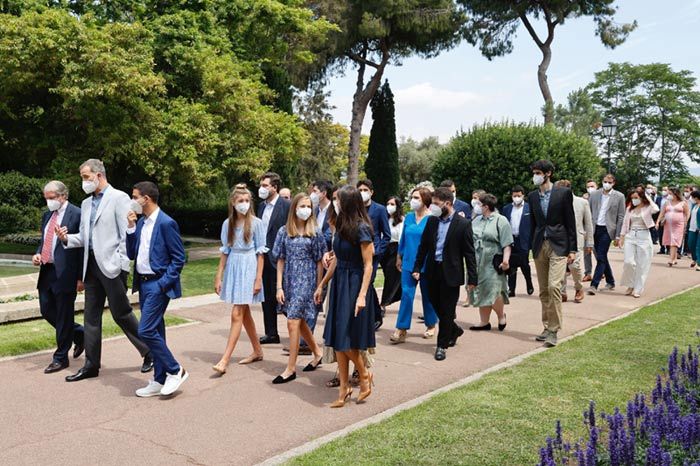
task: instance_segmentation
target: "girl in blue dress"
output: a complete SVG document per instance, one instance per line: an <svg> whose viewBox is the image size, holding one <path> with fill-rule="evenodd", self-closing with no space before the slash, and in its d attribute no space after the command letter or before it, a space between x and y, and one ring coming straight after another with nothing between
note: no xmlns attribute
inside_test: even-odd
<svg viewBox="0 0 700 466"><path fill-rule="evenodd" d="M368 300L367 295L373 270L373 240L372 227L359 191L354 186L345 186L337 192L334 204L337 214L333 244L334 259L328 271L314 293L315 303L320 304L324 286L333 278L329 292L329 306L324 329L324 337L325 345L334 349L338 364L340 382L339 398L329 406L335 408L343 407L352 394L352 387L349 383L349 362L352 361L360 377L360 392L356 402L363 402L371 393L373 376L364 363L361 352L375 347L374 317L375 315L374 300Z"/></svg>
<svg viewBox="0 0 700 466"><path fill-rule="evenodd" d="M306 372L315 370L320 364L322 357L322 351L315 340L307 322L314 321L321 307L314 302L314 291L322 279L323 271L322 258L326 251L325 239L322 233L318 230L316 220L313 214L311 199L307 194L298 194L292 199L287 224L278 231L271 256L277 265L277 282L279 286L276 295L280 311L286 315L289 335L289 358L286 370L273 380L273 384L285 383L296 379L296 365L301 335L308 344L315 359L302 370Z"/></svg>
<svg viewBox="0 0 700 466"><path fill-rule="evenodd" d="M267 250L265 243L265 231L261 220L254 216L251 206L251 193L243 183L236 185L229 198L229 218L222 224L221 239L222 243L220 259L215 280L215 290L224 302L232 304L230 332L226 348L219 362L212 369L221 374L225 373L241 332L243 326L253 346L253 354L239 361L241 365L263 360L263 354L250 309L250 304L260 303L265 299L262 287L263 255Z"/></svg>

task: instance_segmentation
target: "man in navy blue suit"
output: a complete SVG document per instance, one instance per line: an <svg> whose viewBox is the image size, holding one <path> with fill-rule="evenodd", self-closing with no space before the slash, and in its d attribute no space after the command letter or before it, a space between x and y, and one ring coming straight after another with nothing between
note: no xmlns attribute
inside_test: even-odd
<svg viewBox="0 0 700 466"><path fill-rule="evenodd" d="M530 242L530 230L531 226L530 209L529 204L524 201L525 191L523 187L517 185L511 189L512 203L508 204L503 207L503 214L509 221L513 232L514 244L511 254L509 275L508 279L509 285L509 296L514 297L515 293L517 277L517 268L520 268L526 282L528 296L534 294L534 288L532 283L531 270L529 263L529 256L531 247Z"/></svg>
<svg viewBox="0 0 700 466"><path fill-rule="evenodd" d="M278 303L276 299L277 287L277 276L276 265L270 259L269 252L271 252L279 229L286 224L291 203L278 194L282 188L282 182L280 176L273 172L267 172L261 177L258 197L263 201L258 205L257 216L262 220L266 235L266 245L268 252L264 254L263 283L264 300L262 304L265 334L259 338L260 344L276 344L280 342L277 326Z"/></svg>
<svg viewBox="0 0 700 466"><path fill-rule="evenodd" d="M314 210L314 214L317 220L317 224L321 226L321 230L325 240L328 252L332 249L332 237L330 229L328 212L332 205L331 201L334 190L332 183L326 180L318 180L313 183L310 196Z"/></svg>
<svg viewBox="0 0 700 466"><path fill-rule="evenodd" d="M139 338L147 345L153 358L154 368L154 378L146 387L136 390L136 395L140 397L163 396L173 395L190 375L176 360L166 344L164 316L170 300L181 297L180 275L185 262L185 252L177 223L158 207L159 191L155 183L146 181L135 184L132 193L132 205L127 217L127 255L134 263L133 292L139 291L141 314L138 330ZM137 214L143 215L137 222Z"/></svg>
<svg viewBox="0 0 700 466"><path fill-rule="evenodd" d="M375 202L371 199L374 193L372 180L367 179L358 181L356 186L360 192L372 224L374 237L373 243L374 247L373 268L373 272L370 285L371 293L370 299L376 300L375 330L379 329L383 322L383 317L382 312L374 286L378 266L389 244L391 236L388 213L384 205Z"/></svg>
<svg viewBox="0 0 700 466"><path fill-rule="evenodd" d="M448 179L443 181L440 185L440 187L446 187L452 192L453 196L453 206L455 213L463 217L471 220L472 216L472 208L471 204L467 203L462 200L457 198L456 186L453 180Z"/></svg>
<svg viewBox="0 0 700 466"><path fill-rule="evenodd" d="M80 226L81 212L79 208L68 202L68 190L64 183L57 181L50 181L43 189L49 211L44 213L42 220L42 239L33 258L33 264L40 267L39 277L37 285L41 315L55 328L57 349L54 353L52 362L44 369L44 373L53 373L69 367L68 353L72 343L76 344L72 356L77 359L84 350L84 328L74 321L74 306L77 292L83 290L82 275L82 249L65 249L59 244L56 227L65 227L69 233L78 233Z"/></svg>

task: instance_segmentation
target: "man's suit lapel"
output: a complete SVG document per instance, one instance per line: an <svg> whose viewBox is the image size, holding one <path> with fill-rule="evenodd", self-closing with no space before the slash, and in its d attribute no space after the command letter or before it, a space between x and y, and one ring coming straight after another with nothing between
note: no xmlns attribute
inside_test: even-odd
<svg viewBox="0 0 700 466"><path fill-rule="evenodd" d="M145 217L143 217L138 220L134 234L135 234L135 247L134 266L134 270L136 270L136 261L138 253L140 247L141 233L144 225Z"/></svg>
<svg viewBox="0 0 700 466"><path fill-rule="evenodd" d="M451 221L447 231L446 233L444 247L446 248L452 235L457 223L460 221L456 219L457 215L455 212ZM443 253L443 257L444 259L444 255ZM444 249L443 252L444 254Z"/></svg>
<svg viewBox="0 0 700 466"><path fill-rule="evenodd" d="M110 201L109 190L108 191L104 193L102 198L98 206L98 208L95 217L95 223L96 225L98 219L104 210L106 206L106 204Z"/></svg>
<svg viewBox="0 0 700 466"><path fill-rule="evenodd" d="M164 213L161 211L158 215L154 224L149 247L149 263L151 259L150 256L154 250L154 246L159 238L160 231L160 227Z"/></svg>
<svg viewBox="0 0 700 466"><path fill-rule="evenodd" d="M534 212L537 217L542 220L542 225L546 224L546 219L543 212L539 197L539 191L535 191L532 196L531 202L534 206ZM551 197L550 200L551 203Z"/></svg>

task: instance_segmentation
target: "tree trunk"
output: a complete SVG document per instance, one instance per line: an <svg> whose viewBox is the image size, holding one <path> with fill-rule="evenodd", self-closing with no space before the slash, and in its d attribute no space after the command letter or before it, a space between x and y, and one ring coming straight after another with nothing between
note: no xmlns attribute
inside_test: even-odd
<svg viewBox="0 0 700 466"><path fill-rule="evenodd" d="M540 89L545 102L545 111L544 116L545 124L553 124L554 120L554 104L551 92L548 84L547 75L547 71L551 61L551 47L544 45L540 47L543 55L543 59L539 65L537 75Z"/></svg>
<svg viewBox="0 0 700 466"><path fill-rule="evenodd" d="M348 157L348 167L347 180L348 184L353 185L357 183L359 176L359 162L361 135L363 123L367 108L371 100L375 94L381 82L384 70L389 58L389 53L387 44L383 40L380 45L382 52L382 61L378 64L372 64L365 59L365 54L355 58L351 57L359 64L356 88L353 98ZM376 71L365 87L364 85L364 73L367 65L375 67Z"/></svg>

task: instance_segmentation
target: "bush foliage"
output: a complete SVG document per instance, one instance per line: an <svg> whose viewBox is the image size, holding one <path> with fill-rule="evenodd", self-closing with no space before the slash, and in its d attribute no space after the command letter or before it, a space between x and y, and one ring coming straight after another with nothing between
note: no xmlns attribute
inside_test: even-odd
<svg viewBox="0 0 700 466"><path fill-rule="evenodd" d="M527 190L534 189L531 178L530 164L540 159L549 159L554 163L556 170L553 176L553 180L570 179L575 192L580 194L585 188L586 179L599 175L600 160L596 153L596 148L589 138L562 131L550 125L544 126L525 124L503 123L505 124L487 124L473 127L470 131L459 134L443 147L433 167L433 179L437 182L448 178L454 180L460 197L469 198L469 193L476 189L483 189L497 196L500 202L504 203L510 201L510 190L512 186L521 185Z"/></svg>
<svg viewBox="0 0 700 466"><path fill-rule="evenodd" d="M46 205L42 194L45 180L25 176L17 172L0 173L0 234L16 233L40 228L41 209Z"/></svg>

